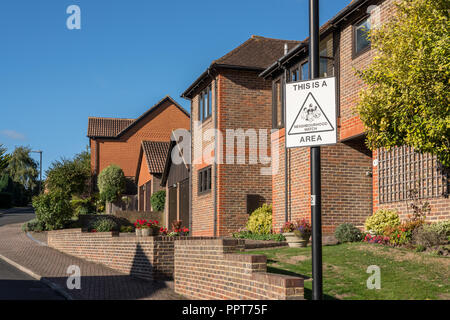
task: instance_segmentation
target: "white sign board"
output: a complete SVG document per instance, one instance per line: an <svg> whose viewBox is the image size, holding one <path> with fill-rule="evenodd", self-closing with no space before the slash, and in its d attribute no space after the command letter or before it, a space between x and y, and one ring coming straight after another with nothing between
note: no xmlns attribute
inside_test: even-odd
<svg viewBox="0 0 450 320"><path fill-rule="evenodd" d="M286 129L286 148L315 146L335 144L337 140L336 101L335 77L330 78L321 78L313 80L298 82L287 83L285 90L286 113L285 117Z"/></svg>

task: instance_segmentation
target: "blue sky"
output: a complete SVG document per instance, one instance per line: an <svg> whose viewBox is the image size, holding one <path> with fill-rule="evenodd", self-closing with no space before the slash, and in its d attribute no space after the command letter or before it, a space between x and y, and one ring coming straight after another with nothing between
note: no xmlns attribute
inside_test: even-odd
<svg viewBox="0 0 450 320"><path fill-rule="evenodd" d="M308 36L308 0L229 0L225 1L201 0L197 1L111 0L1 0L0 8L0 141L11 153L16 145L24 145L43 150L43 165L44 171L52 161L64 157L71 157L85 148L88 144L86 133L88 116L136 118L168 93L189 111L189 102L180 98L180 94L202 73L212 60L222 56L254 34L274 38L301 40ZM348 4L351 0L320 0L320 19L322 24ZM81 8L81 30L70 30L65 26L68 15L65 10L73 3Z"/></svg>

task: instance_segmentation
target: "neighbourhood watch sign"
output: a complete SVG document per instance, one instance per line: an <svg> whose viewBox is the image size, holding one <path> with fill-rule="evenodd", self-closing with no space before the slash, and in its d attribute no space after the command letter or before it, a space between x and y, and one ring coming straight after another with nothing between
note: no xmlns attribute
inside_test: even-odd
<svg viewBox="0 0 450 320"><path fill-rule="evenodd" d="M337 142L336 103L335 78L324 78L307 81L288 83L286 85L286 148L314 146L334 144Z"/></svg>

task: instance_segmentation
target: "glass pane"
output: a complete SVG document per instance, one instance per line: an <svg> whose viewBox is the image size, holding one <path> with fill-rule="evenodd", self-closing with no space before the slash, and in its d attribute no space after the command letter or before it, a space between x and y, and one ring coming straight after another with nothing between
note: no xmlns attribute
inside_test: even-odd
<svg viewBox="0 0 450 320"><path fill-rule="evenodd" d="M208 115L209 117L212 113L212 94L211 87L209 87L208 98Z"/></svg>
<svg viewBox="0 0 450 320"><path fill-rule="evenodd" d="M357 53L366 48L370 45L370 42L368 37L368 33L370 30L370 25L368 20L365 20L357 26L356 25L355 32L355 39L356 53Z"/></svg>
<svg viewBox="0 0 450 320"><path fill-rule="evenodd" d="M309 65L307 61L306 63L302 64L301 69L301 80L308 80L309 78Z"/></svg>
<svg viewBox="0 0 450 320"><path fill-rule="evenodd" d="M320 76L323 77L327 77L328 75L328 59L322 58L320 58Z"/></svg>
<svg viewBox="0 0 450 320"><path fill-rule="evenodd" d="M203 95L203 99L204 115L204 119L206 119L208 115L208 95L206 90Z"/></svg>
<svg viewBox="0 0 450 320"><path fill-rule="evenodd" d="M299 71L297 67L295 70L294 68L291 72L291 81L299 81Z"/></svg>
<svg viewBox="0 0 450 320"><path fill-rule="evenodd" d="M202 94L200 94L199 97L199 104L198 102L199 108L198 107L199 116L199 120L202 121L203 119L203 105L202 107L203 101Z"/></svg>

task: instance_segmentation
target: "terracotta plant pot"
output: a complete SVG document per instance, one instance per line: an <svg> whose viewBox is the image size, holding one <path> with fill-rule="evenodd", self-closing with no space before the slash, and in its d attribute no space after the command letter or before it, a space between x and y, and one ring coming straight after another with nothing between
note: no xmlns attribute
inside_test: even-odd
<svg viewBox="0 0 450 320"><path fill-rule="evenodd" d="M152 231L152 228L143 228L145 229L141 229L141 232L142 236L150 236Z"/></svg>
<svg viewBox="0 0 450 320"><path fill-rule="evenodd" d="M136 234L136 236L142 236L141 230L143 229L136 228L135 230Z"/></svg>

